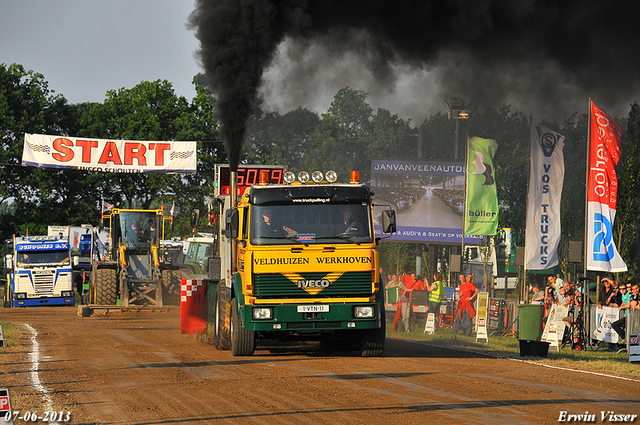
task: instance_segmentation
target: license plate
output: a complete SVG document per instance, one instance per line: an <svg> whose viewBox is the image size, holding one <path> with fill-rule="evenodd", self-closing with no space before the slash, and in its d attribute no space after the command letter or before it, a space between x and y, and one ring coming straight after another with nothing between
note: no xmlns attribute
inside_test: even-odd
<svg viewBox="0 0 640 425"><path fill-rule="evenodd" d="M302 306L297 306L297 312L300 313L310 313L325 312L329 312L329 305L300 305Z"/></svg>

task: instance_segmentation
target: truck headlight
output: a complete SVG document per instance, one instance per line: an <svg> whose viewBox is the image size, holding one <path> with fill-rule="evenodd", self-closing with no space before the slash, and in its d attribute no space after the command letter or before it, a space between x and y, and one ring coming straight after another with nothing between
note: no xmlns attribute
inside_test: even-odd
<svg viewBox="0 0 640 425"><path fill-rule="evenodd" d="M262 307L254 307L253 310L253 319L256 320L269 320L273 318L273 312L272 308Z"/></svg>
<svg viewBox="0 0 640 425"><path fill-rule="evenodd" d="M16 293L15 296L16 299L25 299L27 298L27 294L25 293Z"/></svg>
<svg viewBox="0 0 640 425"><path fill-rule="evenodd" d="M373 318L374 316L374 310L372 306L356 306L354 309L354 317L357 318Z"/></svg>
<svg viewBox="0 0 640 425"><path fill-rule="evenodd" d="M72 297L74 296L73 291L61 291L61 296L64 297Z"/></svg>

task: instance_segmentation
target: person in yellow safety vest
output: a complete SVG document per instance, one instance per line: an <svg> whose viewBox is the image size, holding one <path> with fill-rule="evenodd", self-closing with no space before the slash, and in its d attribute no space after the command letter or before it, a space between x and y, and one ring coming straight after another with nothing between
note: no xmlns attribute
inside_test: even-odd
<svg viewBox="0 0 640 425"><path fill-rule="evenodd" d="M444 289L442 281L442 274L439 272L435 272L433 276L434 283L427 282L426 288L429 292L429 308L427 314L427 318L429 313L434 313L434 331L438 331L440 322L439 318L440 314L440 308L444 295Z"/></svg>

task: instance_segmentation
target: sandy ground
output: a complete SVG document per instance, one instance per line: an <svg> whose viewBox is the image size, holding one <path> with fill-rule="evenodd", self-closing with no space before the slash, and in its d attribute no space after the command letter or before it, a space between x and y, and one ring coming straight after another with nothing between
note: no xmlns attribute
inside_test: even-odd
<svg viewBox="0 0 640 425"><path fill-rule="evenodd" d="M530 361L496 358L419 343L388 338L385 356L378 358L362 358L353 353L325 353L312 346L291 351L258 349L253 357L233 357L229 351L220 351L190 335L181 335L178 311L147 313L115 313L81 318L74 307L0 309L0 320L14 323L26 332L20 349L0 348L0 388L10 388L14 410L43 413L47 410L69 412L69 419L58 423L89 424L160 424L183 423L371 424L474 423L534 424L557 423L562 414L594 414L596 423L603 422L601 412L613 411L617 414L640 414L640 382L540 366Z"/></svg>

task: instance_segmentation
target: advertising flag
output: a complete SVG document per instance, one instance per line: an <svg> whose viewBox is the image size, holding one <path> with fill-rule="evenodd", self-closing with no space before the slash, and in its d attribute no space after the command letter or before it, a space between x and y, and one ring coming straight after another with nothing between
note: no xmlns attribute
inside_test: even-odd
<svg viewBox="0 0 640 425"><path fill-rule="evenodd" d="M627 266L619 254L614 243L612 228L616 214L618 183L615 168L620 158L620 147L622 131L619 125L607 114L591 102L589 145L588 151L587 196L587 270L593 271L616 272L627 272Z"/></svg>
<svg viewBox="0 0 640 425"><path fill-rule="evenodd" d="M563 151L565 136L537 124L531 126L531 157L528 194L525 251L525 269L530 270L542 270L556 266L559 262L557 253L561 235L560 206L564 175L564 162Z"/></svg>
<svg viewBox="0 0 640 425"><path fill-rule="evenodd" d="M495 181L495 171L493 163L493 158L498 146L496 140L473 137L468 142L467 164L466 171L466 201L464 231L465 235L495 235L497 231L498 219L498 210L497 191Z"/></svg>
<svg viewBox="0 0 640 425"><path fill-rule="evenodd" d="M101 172L124 173L196 173L196 143L184 141L138 141L83 138L34 134L27 134L25 136L22 160L22 165L27 166L64 169L75 169Z"/></svg>

